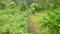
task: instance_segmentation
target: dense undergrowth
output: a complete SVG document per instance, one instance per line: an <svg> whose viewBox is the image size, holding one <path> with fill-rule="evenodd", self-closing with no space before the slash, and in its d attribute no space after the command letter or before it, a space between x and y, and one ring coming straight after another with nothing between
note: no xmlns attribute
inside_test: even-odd
<svg viewBox="0 0 60 34"><path fill-rule="evenodd" d="M41 4L38 4L38 3L32 3L29 7L28 6L26 6L26 4L23 4L21 8L20 4L18 5L14 2L12 0L8 0L8 1L2 1L2 0L0 0L0 34L1 34L4 32L8 29L10 34L29 34L29 15L31 12L33 12L33 16L32 17L33 20L32 20L37 29L38 34L60 34L60 5L59 2L57 2L57 5L55 1L52 2L52 0L51 1L47 1L45 3L42 3L43 1L41 2ZM53 2L55 2L53 3ZM46 5L45 4L46 3ZM56 5L55 4L56 4Z"/></svg>
<svg viewBox="0 0 60 34"><path fill-rule="evenodd" d="M0 12L0 34L4 33L7 29L9 29L9 33L12 34L29 34L28 31L29 33L28 28L29 23L28 25L29 21L29 16L28 12L24 11L20 11L20 8L16 6L13 2L9 1L4 3L6 3L6 8L4 8L2 9L1 7ZM13 4L13 6L9 6L12 5ZM8 3L9 2L11 3ZM7 6L7 4L8 4L8 5Z"/></svg>
<svg viewBox="0 0 60 34"><path fill-rule="evenodd" d="M0 34L1 34L8 29L9 29L10 34L28 34L28 28L29 18L29 14L26 12L21 12L19 11L18 13L18 10L12 9L8 9L7 11L5 10L0 10Z"/></svg>
<svg viewBox="0 0 60 34"><path fill-rule="evenodd" d="M33 18L33 22L36 26L38 30L38 34L60 34L60 18L59 20L60 16L60 10L58 9L53 10L55 11L50 10L46 10L48 11L37 13L39 12L35 13L36 14L32 16L34 17L31 18ZM39 19L38 20L38 18L39 18Z"/></svg>

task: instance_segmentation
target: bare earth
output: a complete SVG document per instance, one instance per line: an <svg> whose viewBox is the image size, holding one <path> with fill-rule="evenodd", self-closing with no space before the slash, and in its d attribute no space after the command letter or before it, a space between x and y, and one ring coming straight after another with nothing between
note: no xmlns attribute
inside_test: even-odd
<svg viewBox="0 0 60 34"><path fill-rule="evenodd" d="M37 32L36 28L33 23L32 20L32 15L34 14L30 13L30 18L29 29L30 34L37 34Z"/></svg>

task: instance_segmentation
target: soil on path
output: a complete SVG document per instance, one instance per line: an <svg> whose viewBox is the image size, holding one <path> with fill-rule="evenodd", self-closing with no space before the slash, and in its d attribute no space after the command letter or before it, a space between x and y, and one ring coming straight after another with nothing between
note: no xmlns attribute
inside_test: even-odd
<svg viewBox="0 0 60 34"><path fill-rule="evenodd" d="M33 13L30 13L30 18L29 29L30 34L37 34L37 32L36 28L33 23L32 21L32 17Z"/></svg>

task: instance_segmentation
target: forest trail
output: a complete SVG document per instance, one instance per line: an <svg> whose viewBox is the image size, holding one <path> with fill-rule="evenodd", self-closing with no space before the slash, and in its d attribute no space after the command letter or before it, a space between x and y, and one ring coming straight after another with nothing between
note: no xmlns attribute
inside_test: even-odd
<svg viewBox="0 0 60 34"><path fill-rule="evenodd" d="M30 18L29 29L30 34L37 34L37 30L32 21L32 17L33 13L30 13Z"/></svg>

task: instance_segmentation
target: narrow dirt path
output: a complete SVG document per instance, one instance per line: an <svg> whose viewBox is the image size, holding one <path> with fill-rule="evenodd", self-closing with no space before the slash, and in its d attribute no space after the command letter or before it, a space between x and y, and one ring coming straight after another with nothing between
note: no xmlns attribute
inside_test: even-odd
<svg viewBox="0 0 60 34"><path fill-rule="evenodd" d="M33 23L32 21L32 17L33 13L30 13L30 18L29 29L30 34L37 34L37 32L36 28Z"/></svg>

